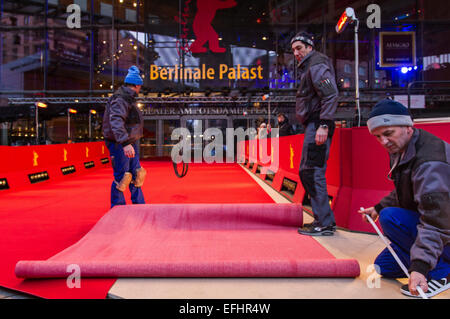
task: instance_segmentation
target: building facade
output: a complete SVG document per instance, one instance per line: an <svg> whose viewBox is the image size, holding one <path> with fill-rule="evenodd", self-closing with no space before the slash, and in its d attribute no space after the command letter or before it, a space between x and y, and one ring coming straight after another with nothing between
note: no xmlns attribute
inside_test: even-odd
<svg viewBox="0 0 450 319"><path fill-rule="evenodd" d="M340 96L337 120L344 125L355 125L355 78L358 71L362 118L366 115L375 101L387 96L405 101L408 93L414 95L412 108L417 115L440 116L448 112L450 63L447 41L450 31L450 7L447 1L403 0L399 1L303 0L224 0L154 0L37 0L15 1L2 0L0 10L0 99L1 143L5 145L22 145L32 143L60 143L101 139L101 119L105 99L120 86L129 66L137 65L145 75L141 106L145 115L144 156L165 156L173 143L169 138L174 127L192 127L201 124L202 128L252 127L260 116L276 125L276 113L285 112L295 126L294 101L297 78L296 64L290 48L290 40L300 29L315 34L316 49L328 55L334 63ZM342 33L336 33L336 24L347 6L353 8L359 20L358 37L359 64L355 67L355 23L348 25ZM49 100L47 109L41 111L37 126L33 99ZM214 97L248 97L248 101L233 103L214 102ZM275 100L272 104L252 98L268 94ZM165 99L175 97L194 98L180 102ZM156 105L146 101L145 97L161 99ZM209 102L194 101L199 96L211 98ZM78 113L68 116L68 108L78 109ZM77 103L84 98L93 98L85 103ZM292 98L277 102L279 96ZM49 99L64 97L64 102ZM36 126L39 132L40 140L36 140Z"/></svg>

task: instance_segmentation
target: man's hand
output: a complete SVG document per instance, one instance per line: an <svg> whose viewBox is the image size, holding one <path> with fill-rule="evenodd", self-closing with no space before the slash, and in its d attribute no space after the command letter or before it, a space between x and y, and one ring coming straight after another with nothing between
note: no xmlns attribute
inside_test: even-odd
<svg viewBox="0 0 450 319"><path fill-rule="evenodd" d="M409 291L410 291L412 295L418 296L420 294L417 290L417 286L418 286L424 291L422 292L427 292L428 290L427 280L425 276L418 272L413 271L410 275L408 286L409 286Z"/></svg>
<svg viewBox="0 0 450 319"><path fill-rule="evenodd" d="M129 144L124 147L123 148L124 154L129 158L133 158L135 155L135 151L132 145L130 144Z"/></svg>
<svg viewBox="0 0 450 319"><path fill-rule="evenodd" d="M378 219L379 215L375 209L374 207L370 207L363 210L358 210L358 213L362 214L363 220L368 223L369 223L369 219L368 221L366 214L368 214L374 221L375 223Z"/></svg>
<svg viewBox="0 0 450 319"><path fill-rule="evenodd" d="M316 132L315 139L316 145L320 145L324 144L327 140L328 136L328 128L324 129L326 128L319 127Z"/></svg>

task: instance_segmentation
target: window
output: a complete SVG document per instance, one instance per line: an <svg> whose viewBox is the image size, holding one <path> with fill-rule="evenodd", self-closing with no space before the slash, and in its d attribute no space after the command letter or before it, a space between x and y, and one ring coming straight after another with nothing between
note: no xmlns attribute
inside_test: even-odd
<svg viewBox="0 0 450 319"><path fill-rule="evenodd" d="M131 22L135 22L137 21L137 17L136 10L125 9L127 10L125 10L126 14L126 20Z"/></svg>
<svg viewBox="0 0 450 319"><path fill-rule="evenodd" d="M349 64L345 64L344 67L344 72L346 73L350 73L352 72L351 67Z"/></svg>
<svg viewBox="0 0 450 319"><path fill-rule="evenodd" d="M100 12L102 16L112 17L113 15L113 9L112 5L104 3L101 3Z"/></svg>
<svg viewBox="0 0 450 319"><path fill-rule="evenodd" d="M365 76L366 74L366 68L364 67L359 67L359 75L361 76Z"/></svg>
<svg viewBox="0 0 450 319"><path fill-rule="evenodd" d="M363 80L359 80L359 87L361 88L365 88L366 86L366 82Z"/></svg>
<svg viewBox="0 0 450 319"><path fill-rule="evenodd" d="M343 83L342 87L345 88L350 88L351 84L351 82L349 78L345 78L343 82Z"/></svg>

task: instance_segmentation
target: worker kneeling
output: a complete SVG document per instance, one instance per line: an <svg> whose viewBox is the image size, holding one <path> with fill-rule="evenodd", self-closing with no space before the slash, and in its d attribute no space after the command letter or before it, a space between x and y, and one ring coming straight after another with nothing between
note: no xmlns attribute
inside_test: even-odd
<svg viewBox="0 0 450 319"><path fill-rule="evenodd" d="M382 251L377 257L374 262L382 276L390 278L409 276L409 283L401 287L401 292L408 296L418 296L420 292L417 286L425 293L426 297L431 297L450 288L450 144L422 129L414 128L412 119L407 108L398 102L391 100L383 100L376 104L369 116L367 123L369 131L386 150L390 157L390 170L387 177L394 182L395 188L390 194L381 199L379 203L371 207L359 211L365 220L367 215L376 221L378 217L384 234L391 242L390 247ZM404 268L396 259L404 263Z"/></svg>

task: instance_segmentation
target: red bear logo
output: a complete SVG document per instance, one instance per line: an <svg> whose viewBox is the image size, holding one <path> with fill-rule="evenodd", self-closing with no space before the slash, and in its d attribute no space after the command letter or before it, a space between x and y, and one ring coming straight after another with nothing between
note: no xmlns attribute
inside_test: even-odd
<svg viewBox="0 0 450 319"><path fill-rule="evenodd" d="M238 4L233 0L227 0L223 1L219 0L197 0L197 13L194 19L193 26L193 31L196 37L196 39L189 48L192 53L203 53L208 50L204 46L208 41L210 50L215 53L223 53L227 50L219 46L218 34L214 29L211 24L216 14L217 10L229 8L236 6Z"/></svg>

